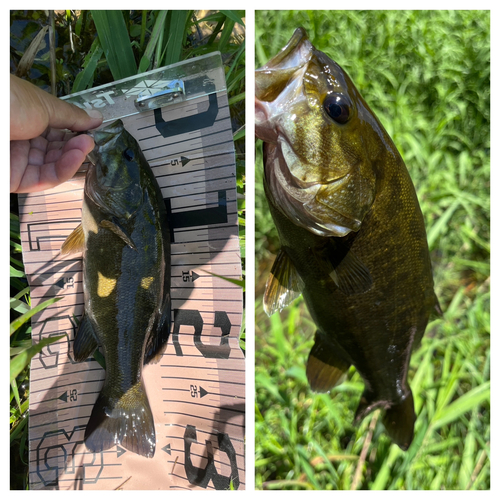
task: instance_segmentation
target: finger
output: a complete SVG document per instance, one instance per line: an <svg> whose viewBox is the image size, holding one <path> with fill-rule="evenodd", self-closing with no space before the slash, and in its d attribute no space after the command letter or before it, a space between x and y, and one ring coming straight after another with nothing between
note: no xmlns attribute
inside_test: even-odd
<svg viewBox="0 0 500 500"><path fill-rule="evenodd" d="M10 192L17 192L27 165L28 154L29 156L30 145L29 141L10 141L10 148L11 173L10 178Z"/></svg>
<svg viewBox="0 0 500 500"><path fill-rule="evenodd" d="M93 138L88 135L82 134L83 135L78 135L74 137L67 141L63 148L64 152L68 151L72 149L78 149L82 151L86 155L90 153L94 149L95 143Z"/></svg>
<svg viewBox="0 0 500 500"><path fill-rule="evenodd" d="M46 162L46 151L41 149L31 147L29 151L28 160L28 164L31 165L39 166L39 167L43 166Z"/></svg>
<svg viewBox="0 0 500 500"><path fill-rule="evenodd" d="M62 155L64 153L72 149L78 149L82 151L85 156L93 150L94 146L94 140L90 136L84 135L80 135L72 138L66 142L57 142L49 143L47 147L45 158L46 163L57 161Z"/></svg>
<svg viewBox="0 0 500 500"><path fill-rule="evenodd" d="M46 102L49 118L49 126L56 129L68 129L74 131L84 131L98 127L102 122L103 118L101 113L96 110L84 110L68 102L57 99L51 99Z"/></svg>
<svg viewBox="0 0 500 500"><path fill-rule="evenodd" d="M49 189L71 178L85 161L87 155L94 147L94 140L88 135L78 135L66 142L62 148L48 150L45 155L43 151L43 139L39 138L35 140L42 149L33 148L29 141L11 141L11 192L25 193Z"/></svg>
<svg viewBox="0 0 500 500"><path fill-rule="evenodd" d="M29 164L25 168L21 179L18 185L12 192L23 193L42 191L52 188L72 178L85 159L85 155L80 149L73 149L63 154L56 162L48 163L40 166Z"/></svg>
<svg viewBox="0 0 500 500"><path fill-rule="evenodd" d="M31 148L40 150L46 152L50 144L44 137L40 136L29 141L30 145Z"/></svg>
<svg viewBox="0 0 500 500"><path fill-rule="evenodd" d="M63 152L63 150L61 146L60 148L56 148L54 149L48 150L45 156L45 160L44 163L55 163L62 156Z"/></svg>
<svg viewBox="0 0 500 500"><path fill-rule="evenodd" d="M81 166L86 159L87 154L94 148L94 141L90 136L84 135L78 135L69 140L62 149L49 151L45 158L45 164L41 167L40 184L40 190L49 189L49 188L71 179Z"/></svg>
<svg viewBox="0 0 500 500"><path fill-rule="evenodd" d="M81 131L96 128L102 123L102 115L96 110L85 111L67 102L61 100L26 81L11 75L10 86L10 140L22 140L31 139L44 133L48 126L59 129L70 129L76 131Z"/></svg>
<svg viewBox="0 0 500 500"><path fill-rule="evenodd" d="M55 141L64 141L66 138L67 131L59 129L48 127L44 133L43 136L44 137L50 142Z"/></svg>
<svg viewBox="0 0 500 500"><path fill-rule="evenodd" d="M59 160L55 161L55 170L58 181L61 183L71 179L81 166L86 158L86 153L79 149L70 149L62 154Z"/></svg>

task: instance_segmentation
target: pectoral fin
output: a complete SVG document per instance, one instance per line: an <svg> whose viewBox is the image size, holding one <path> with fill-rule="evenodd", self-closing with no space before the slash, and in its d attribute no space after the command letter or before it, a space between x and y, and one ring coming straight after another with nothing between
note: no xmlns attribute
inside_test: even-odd
<svg viewBox="0 0 500 500"><path fill-rule="evenodd" d="M330 252L330 259L333 269L329 274L332 279L338 287L344 294L349 295L364 293L371 289L373 281L369 270L359 257L349 248L344 245L336 244Z"/></svg>
<svg viewBox="0 0 500 500"><path fill-rule="evenodd" d="M128 246L134 250L138 250L135 245L130 236L126 232L122 226L120 225L118 221L114 220L109 220L105 219L100 222L99 225L104 228L108 229L122 239Z"/></svg>
<svg viewBox="0 0 500 500"><path fill-rule="evenodd" d="M264 297L264 309L268 316L279 310L280 311L298 297L302 293L303 283L294 266L285 251L281 249L273 264L270 275L267 281Z"/></svg>
<svg viewBox="0 0 500 500"><path fill-rule="evenodd" d="M85 237L83 229L81 222L71 233L64 242L61 248L61 255L66 255L68 254L82 252L85 246Z"/></svg>
<svg viewBox="0 0 500 500"><path fill-rule="evenodd" d="M316 332L315 339L315 343L311 351L307 362L306 373L311 389L318 392L326 392L330 390L341 382L350 365L350 363L343 358L333 344L327 340L321 332Z"/></svg>
<svg viewBox="0 0 500 500"><path fill-rule="evenodd" d="M73 350L75 361L80 362L90 357L98 347L97 337L92 324L86 315L84 315L79 325L73 346Z"/></svg>
<svg viewBox="0 0 500 500"><path fill-rule="evenodd" d="M145 349L144 363L157 363L161 358L167 344L170 333L171 325L171 303L170 294L166 295L162 308L153 326L151 334L147 342Z"/></svg>

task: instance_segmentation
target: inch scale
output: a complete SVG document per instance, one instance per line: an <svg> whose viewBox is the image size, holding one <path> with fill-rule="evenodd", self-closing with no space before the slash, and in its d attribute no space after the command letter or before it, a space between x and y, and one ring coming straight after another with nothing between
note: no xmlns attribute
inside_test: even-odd
<svg viewBox="0 0 500 500"><path fill-rule="evenodd" d="M156 91L167 77L170 67L136 77L69 97L76 105L86 106L105 94L107 107L102 109L106 122L121 117L125 127L138 141L157 178L169 212L171 231L171 286L173 325L168 345L160 361L144 367L144 379L156 426L156 452L152 459L141 457L119 446L99 453L89 453L83 442L85 427L104 379L104 370L93 357L79 364L74 361L72 347L76 326L83 313L82 258L58 255L61 245L81 219L84 177L81 173L68 182L44 192L19 196L23 257L31 291L32 307L52 297L62 298L32 318L32 333L35 343L46 337L63 336L60 340L46 347L32 360L30 390L30 485L32 489L245 489L244 453L245 365L239 342L243 304L241 288L212 274L232 278L242 278L238 235L235 164L231 125L219 53L199 58L203 78L196 71L196 59L172 67L185 79L184 95L169 102L161 101L163 108L157 108L149 99L141 112L131 109L136 88L154 88L148 94L154 102ZM201 83L212 92L195 92L196 85Z"/></svg>

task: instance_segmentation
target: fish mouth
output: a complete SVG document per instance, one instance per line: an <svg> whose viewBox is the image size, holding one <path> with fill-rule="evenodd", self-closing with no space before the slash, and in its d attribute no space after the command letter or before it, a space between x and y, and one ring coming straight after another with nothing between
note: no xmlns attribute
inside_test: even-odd
<svg viewBox="0 0 500 500"><path fill-rule="evenodd" d="M358 166L344 161L335 162L335 168L332 168L333 158L323 158L321 152L310 147L307 126L313 126L316 112L321 109L318 94L313 92L321 76L325 74L321 90L344 89L342 74L337 75L335 63L315 49L303 28L297 28L284 48L274 57L255 72L255 135L266 143L265 174L269 190L281 212L296 224L317 235L340 237L360 230L366 207L365 198L356 189L363 182L358 179ZM305 116L307 117L306 128L298 122ZM360 198L363 203L359 208L356 203ZM319 133L316 129L316 140Z"/></svg>
<svg viewBox="0 0 500 500"><path fill-rule="evenodd" d="M114 143L124 130L124 126L122 120L116 120L116 121L100 129L94 131L91 135L93 136L96 146L100 148L104 146L112 147Z"/></svg>
<svg viewBox="0 0 500 500"><path fill-rule="evenodd" d="M292 36L288 42L277 55L270 59L266 65L261 68L284 68L299 65L295 62L297 57L301 55L301 49L304 48L309 52L309 46L313 46L309 43L309 38L304 28L298 27L294 32Z"/></svg>
<svg viewBox="0 0 500 500"><path fill-rule="evenodd" d="M307 65L311 58L314 48L308 38L307 34L303 28L297 28L286 46L275 56L263 66L255 71L255 91L256 101L270 102L275 100L282 92L296 71Z"/></svg>
<svg viewBox="0 0 500 500"><path fill-rule="evenodd" d="M299 103L305 98L302 87L302 80L312 56L314 48L308 38L304 28L297 28L285 47L265 65L255 71L255 132L257 137L267 142L275 142L277 138L275 127L277 121L282 114L287 112L287 108L291 102Z"/></svg>
<svg viewBox="0 0 500 500"><path fill-rule="evenodd" d="M95 166L98 160L98 152L105 152L113 148L117 140L125 129L122 121L119 119L97 130L95 130L86 132L86 134L93 138L95 145L93 150L87 155L87 159L91 164Z"/></svg>

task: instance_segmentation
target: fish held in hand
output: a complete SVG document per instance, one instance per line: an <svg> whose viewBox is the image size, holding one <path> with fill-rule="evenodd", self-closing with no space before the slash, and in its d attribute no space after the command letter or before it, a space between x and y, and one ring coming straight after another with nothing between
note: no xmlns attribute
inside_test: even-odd
<svg viewBox="0 0 500 500"><path fill-rule="evenodd" d="M91 414L85 433L85 444L90 451L99 452L120 444L129 450L145 457L153 457L155 450L155 430L153 417L142 378L142 370L145 363L158 361L166 345L170 330L170 240L166 208L156 179L137 142L125 129L120 119L94 132L95 148L89 157L92 163L86 175L82 213L82 222L64 242L61 253L83 252L84 315L79 325L73 348L75 360L82 361L90 357L98 346L102 345L106 369L104 384Z"/></svg>
<svg viewBox="0 0 500 500"><path fill-rule="evenodd" d="M431 313L440 311L434 288L424 222L414 187L405 165L392 140L342 68L312 45L303 29L299 27L283 50L256 72L256 135L264 141L264 187L271 213L279 234L281 247L266 285L264 308L268 315L282 309L302 293L317 329L314 345L308 358L306 372L311 389L318 391L328 391L340 383L349 366L354 365L364 379L365 389L356 413L358 420L377 408L384 410L383 422L390 437L405 451L413 439L415 417L412 392L406 380L412 347L421 339Z"/></svg>

